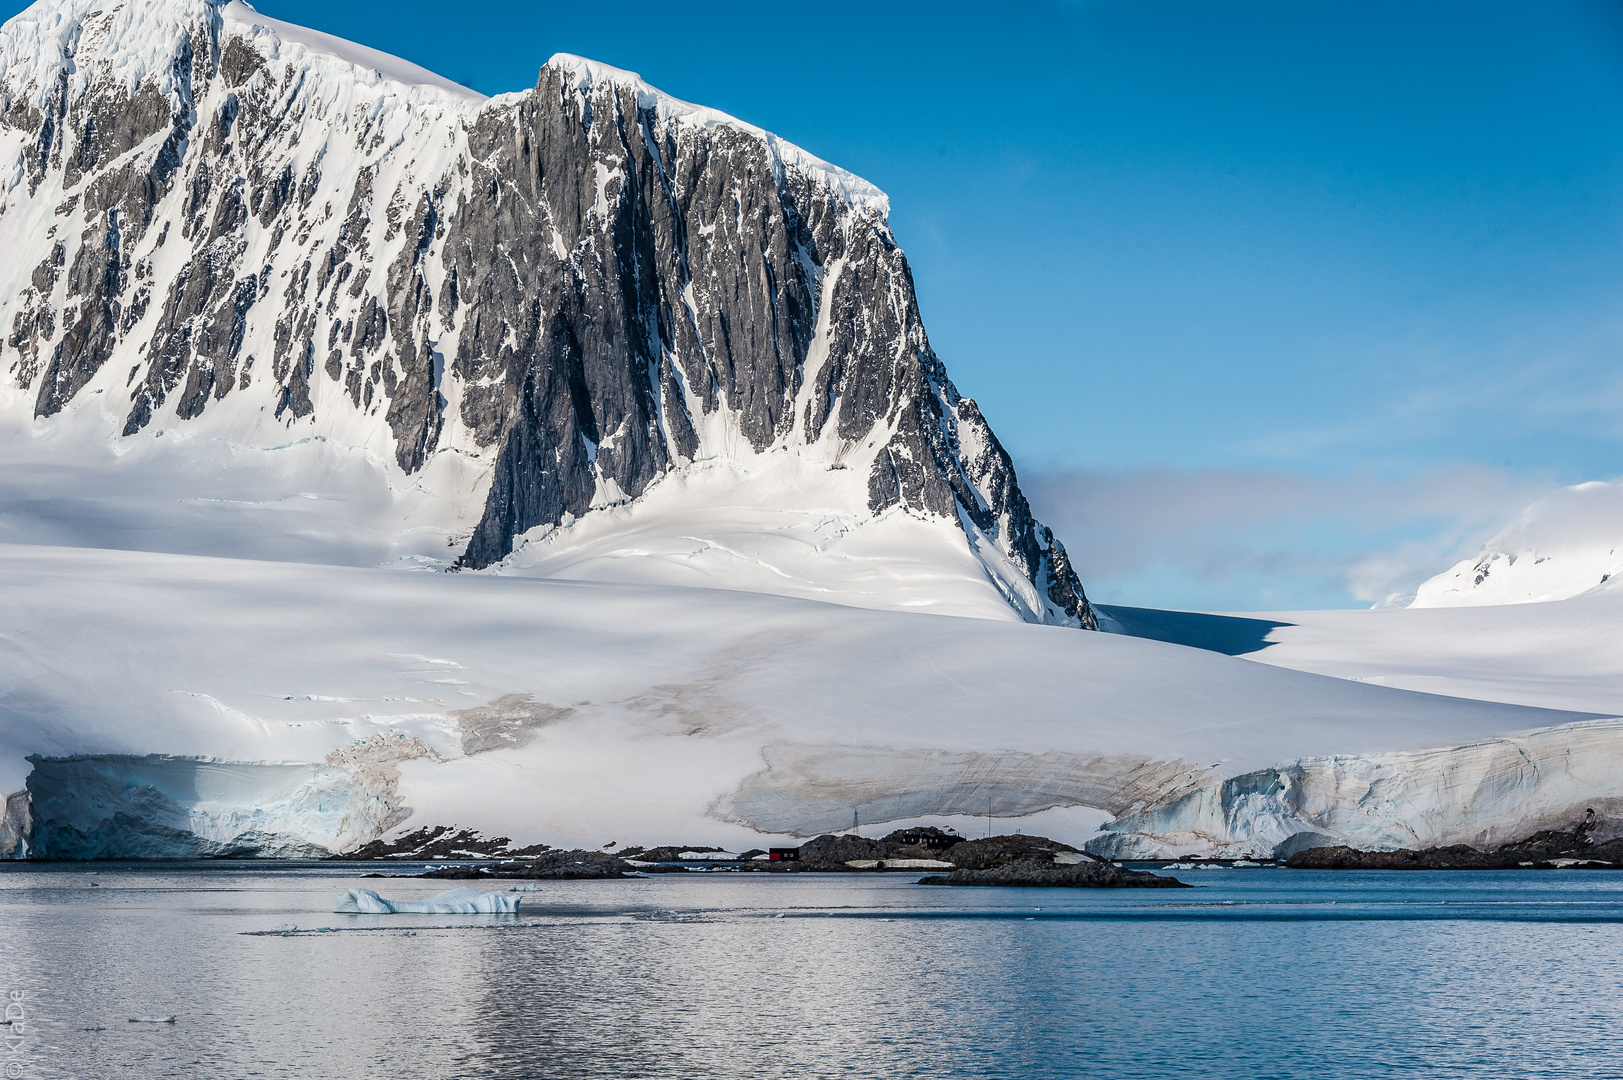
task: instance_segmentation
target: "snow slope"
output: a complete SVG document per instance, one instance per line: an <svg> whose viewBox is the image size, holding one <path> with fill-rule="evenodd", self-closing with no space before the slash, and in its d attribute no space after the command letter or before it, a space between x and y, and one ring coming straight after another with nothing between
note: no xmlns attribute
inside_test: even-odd
<svg viewBox="0 0 1623 1080"><path fill-rule="evenodd" d="M1222 614L1103 608L1113 619L1105 624L1125 632L1211 649L1263 663L1377 685L1479 700L1614 714L1623 713L1623 593L1603 590L1560 602L1475 608L1348 610Z"/></svg>
<svg viewBox="0 0 1623 1080"><path fill-rule="evenodd" d="M1488 739L1586 719L1587 715L1462 701L1305 674L1164 643L1007 622L873 611L747 593L320 566L102 550L0 544L0 787L21 787L31 754L95 757L51 766L59 788L64 771L105 775L110 754L323 764L356 777L343 799L396 826L449 822L551 844L714 842L730 848L839 828L856 812L866 824L992 813L1005 819L1058 807L1092 808L1091 825L1223 779L1303 756L1391 752ZM257 832L340 842L339 832L316 813L293 809L278 826L255 821ZM76 833L56 830L61 853L94 834L102 852L117 845L75 806ZM237 808L218 796L192 810L215 838ZM42 803L38 817L67 814Z"/></svg>
<svg viewBox="0 0 1623 1080"><path fill-rule="evenodd" d="M1525 508L1473 557L1422 583L1411 606L1417 608L1502 605L1567 599L1589 591L1615 588L1614 582L1623 571L1623 484L1596 481L1565 488Z"/></svg>

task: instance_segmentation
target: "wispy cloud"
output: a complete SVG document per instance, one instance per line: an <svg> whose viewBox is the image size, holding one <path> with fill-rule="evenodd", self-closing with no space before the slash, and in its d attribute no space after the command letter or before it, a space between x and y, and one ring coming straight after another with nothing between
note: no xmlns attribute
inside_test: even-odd
<svg viewBox="0 0 1623 1080"><path fill-rule="evenodd" d="M1259 610L1370 604L1413 590L1419 582L1470 554L1514 512L1559 485L1553 476L1460 464L1392 478L1363 472L1328 477L1290 470L1190 469L1161 466L1114 469L1029 469L1021 480L1037 512L1064 539L1091 595L1107 602L1160 606Z"/></svg>

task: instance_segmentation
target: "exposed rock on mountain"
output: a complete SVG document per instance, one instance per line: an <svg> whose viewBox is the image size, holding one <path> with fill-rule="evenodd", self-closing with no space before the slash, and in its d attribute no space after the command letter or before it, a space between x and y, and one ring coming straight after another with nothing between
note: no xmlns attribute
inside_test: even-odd
<svg viewBox="0 0 1623 1080"><path fill-rule="evenodd" d="M453 532L462 567L487 568L512 554L517 538L635 502L661 480L715 459L755 462L786 454L827 474L833 487L815 496L859 525L901 515L954 531L1016 613L1028 620L1092 628L1096 622L1063 546L1031 513L1008 456L973 402L958 393L924 335L908 265L887 224L888 201L871 185L751 126L661 94L631 74L565 55L546 63L533 90L488 100L393 57L262 17L238 0L44 0L0 30L0 217L1 362L37 418L52 418L98 394L124 441L182 428L260 448L312 437L361 447L395 466L398 488L436 483L430 465L447 453L472 463L483 506ZM793 484L764 500L794 498Z"/></svg>

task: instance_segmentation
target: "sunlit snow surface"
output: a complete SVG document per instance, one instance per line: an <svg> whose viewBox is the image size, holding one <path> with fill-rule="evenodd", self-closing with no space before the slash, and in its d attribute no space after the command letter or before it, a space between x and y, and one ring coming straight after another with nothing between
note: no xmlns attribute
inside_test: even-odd
<svg viewBox="0 0 1623 1080"><path fill-rule="evenodd" d="M874 611L738 592L341 567L10 544L0 546L0 784L21 788L28 753L201 755L235 761L322 761L358 769L377 796L414 811L410 823L458 823L517 840L597 846L610 840L758 846L764 835L808 835L848 824L991 812L1002 819L1066 805L1105 811L1086 824L1237 774L1312 755L1367 754L1465 743L1578 720L1578 715L1416 694L1288 670L1155 641L998 621ZM362 740L372 766L332 757ZM467 754L469 733L494 735L494 745Z"/></svg>

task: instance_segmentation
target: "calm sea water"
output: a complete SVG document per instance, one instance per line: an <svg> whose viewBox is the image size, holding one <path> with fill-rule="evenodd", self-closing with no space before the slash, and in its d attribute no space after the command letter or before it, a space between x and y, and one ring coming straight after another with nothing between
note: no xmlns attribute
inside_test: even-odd
<svg viewBox="0 0 1623 1080"><path fill-rule="evenodd" d="M424 898L456 882L361 880L355 867L7 866L0 868L0 991L24 993L25 1027L0 1052L7 1077L368 1077L1011 1077L1167 1078L1623 1077L1623 874L1574 871L1502 873L1332 873L1267 869L1185 872L1201 889L1168 891L929 889L900 876L692 874L631 881L543 883L514 916L342 916L328 913L339 892L360 885L394 898ZM128 1023L129 1017L172 1014L175 1024Z"/></svg>

